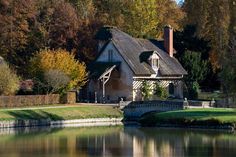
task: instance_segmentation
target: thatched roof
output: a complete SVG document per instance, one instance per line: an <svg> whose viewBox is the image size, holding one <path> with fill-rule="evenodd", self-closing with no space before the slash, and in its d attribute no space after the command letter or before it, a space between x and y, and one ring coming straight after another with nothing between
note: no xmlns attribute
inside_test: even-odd
<svg viewBox="0 0 236 157"><path fill-rule="evenodd" d="M96 38L96 39L101 40L111 40L114 45L127 63L134 73L135 75L140 76L144 76L142 75L148 76L152 74L155 74L155 72L150 65L146 62L141 62L140 57L144 51L145 52L149 52L156 51L160 57L159 71L159 75L162 76L173 76L186 75L187 73L180 63L179 63L177 59L173 57L170 57L168 53L164 51L163 42L155 40L151 40L145 39L135 38L120 30L114 27L104 27L97 33Z"/></svg>

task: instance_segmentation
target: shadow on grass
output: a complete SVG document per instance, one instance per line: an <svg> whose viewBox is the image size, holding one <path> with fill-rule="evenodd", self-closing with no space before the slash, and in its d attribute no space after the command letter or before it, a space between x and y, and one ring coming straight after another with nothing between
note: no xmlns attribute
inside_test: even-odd
<svg viewBox="0 0 236 157"><path fill-rule="evenodd" d="M140 123L145 126L152 126L158 124L174 124L186 126L191 125L213 126L218 126L223 124L227 124L234 125L235 122L236 124L236 112L234 111L206 111L202 110L204 111L188 111L170 112L166 112L158 113L156 112L148 114L143 115L139 120ZM233 120L229 121L228 120L229 118Z"/></svg>
<svg viewBox="0 0 236 157"><path fill-rule="evenodd" d="M12 116L17 120L62 120L64 119L60 116L50 113L44 111L40 111L36 112L32 110L21 110L19 111L7 111L8 114Z"/></svg>
<svg viewBox="0 0 236 157"><path fill-rule="evenodd" d="M35 137L35 135L40 136L54 133L59 131L63 128L52 128L47 126L50 126L50 121L60 120L64 120L64 118L55 114L49 113L45 111L39 110L36 111L32 110L23 110L15 111L17 110L13 111L7 111L6 113L12 116L17 121L11 129L15 131L17 134L16 135L20 137L18 134L19 134L23 136L30 136ZM25 121L27 120L33 120L31 121ZM30 127L30 130L27 128Z"/></svg>

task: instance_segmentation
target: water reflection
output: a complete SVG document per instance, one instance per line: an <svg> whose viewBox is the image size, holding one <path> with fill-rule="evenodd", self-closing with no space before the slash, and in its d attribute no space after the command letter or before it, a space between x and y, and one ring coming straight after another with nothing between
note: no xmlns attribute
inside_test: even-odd
<svg viewBox="0 0 236 157"><path fill-rule="evenodd" d="M236 134L217 132L193 131L152 128L139 128L118 126L116 127L96 127L74 128L43 128L14 130L0 130L0 157L50 157L65 157L63 156L72 157L95 157L99 156L104 157L236 157Z"/></svg>

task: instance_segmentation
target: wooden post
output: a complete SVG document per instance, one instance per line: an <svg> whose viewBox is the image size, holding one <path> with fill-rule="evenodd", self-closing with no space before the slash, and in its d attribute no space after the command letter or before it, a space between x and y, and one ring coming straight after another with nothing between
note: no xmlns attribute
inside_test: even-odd
<svg viewBox="0 0 236 157"><path fill-rule="evenodd" d="M103 89L102 93L103 97L102 95L103 103L105 103L105 78L103 76L102 81L103 87L102 91Z"/></svg>
<svg viewBox="0 0 236 157"><path fill-rule="evenodd" d="M97 103L97 92L95 92L95 103Z"/></svg>
<svg viewBox="0 0 236 157"><path fill-rule="evenodd" d="M113 65L110 69L104 72L99 78L99 80L102 80L102 97L103 101L102 99L103 103L105 103L105 84L109 81L111 74L112 70L117 66L115 65Z"/></svg>

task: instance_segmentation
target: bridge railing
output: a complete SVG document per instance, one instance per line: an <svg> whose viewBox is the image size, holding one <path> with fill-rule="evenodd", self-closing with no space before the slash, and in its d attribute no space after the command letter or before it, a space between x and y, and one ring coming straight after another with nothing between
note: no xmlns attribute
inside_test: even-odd
<svg viewBox="0 0 236 157"><path fill-rule="evenodd" d="M151 107L169 107L174 108L172 107L184 108L185 104L186 103L182 100L168 101L156 100L152 100L154 101L133 101L128 104L128 106L127 104L125 108L135 108L146 107L144 108Z"/></svg>

